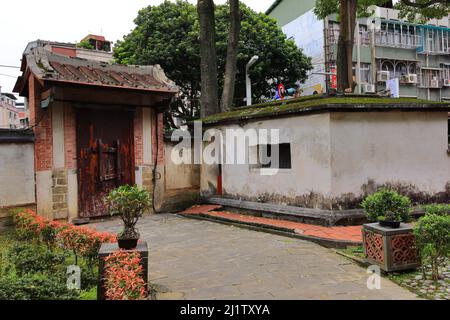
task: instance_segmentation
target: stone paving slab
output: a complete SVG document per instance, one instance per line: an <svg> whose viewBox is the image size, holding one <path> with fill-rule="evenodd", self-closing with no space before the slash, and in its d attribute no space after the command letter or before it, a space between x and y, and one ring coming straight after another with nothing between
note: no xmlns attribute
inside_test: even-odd
<svg viewBox="0 0 450 320"><path fill-rule="evenodd" d="M206 221L189 219L170 214L146 216L138 224L142 239L149 243L149 279L152 284L165 289L158 295L158 299L176 299L201 300L224 299L229 300L286 299L290 300L305 299L416 299L415 295L386 279L381 279L382 290L368 290L366 284L368 276L365 270L329 249L304 240L288 238L276 235L248 230ZM116 233L123 227L120 219L93 224L99 230L105 230Z"/></svg>

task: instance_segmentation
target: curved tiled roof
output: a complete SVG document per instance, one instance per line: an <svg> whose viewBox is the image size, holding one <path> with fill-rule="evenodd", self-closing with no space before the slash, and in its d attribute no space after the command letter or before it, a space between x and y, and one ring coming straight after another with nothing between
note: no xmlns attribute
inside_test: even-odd
<svg viewBox="0 0 450 320"><path fill-rule="evenodd" d="M78 58L74 58L61 55L55 54L43 48L38 47L31 50L30 54L25 56L26 62L22 70L25 74L28 70L35 75L38 79L51 82L70 83L91 86L96 86L134 90L160 92L177 93L178 89L176 85L166 77L165 73L159 65L147 66L130 66L116 65ZM19 77L14 90L16 92L22 92L23 87L24 77Z"/></svg>

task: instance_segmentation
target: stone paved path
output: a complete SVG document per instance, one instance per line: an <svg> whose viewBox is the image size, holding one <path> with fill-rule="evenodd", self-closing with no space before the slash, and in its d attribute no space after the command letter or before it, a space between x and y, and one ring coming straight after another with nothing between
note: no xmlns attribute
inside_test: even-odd
<svg viewBox="0 0 450 320"><path fill-rule="evenodd" d="M367 275L365 270L330 250L313 243L234 227L211 222L185 218L169 214L149 216L141 219L139 227L142 239L149 242L149 281L163 289L158 299L190 299L194 300L213 299L242 299L247 300L268 299L414 299L415 295L384 278L381 283L383 289L371 291L366 288ZM118 232L121 228L121 220L112 220L91 225L97 229Z"/></svg>

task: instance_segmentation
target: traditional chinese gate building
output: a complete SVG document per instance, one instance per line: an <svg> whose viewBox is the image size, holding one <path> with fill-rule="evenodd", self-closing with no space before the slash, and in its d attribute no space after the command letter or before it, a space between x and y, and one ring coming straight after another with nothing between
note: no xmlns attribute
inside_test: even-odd
<svg viewBox="0 0 450 320"><path fill-rule="evenodd" d="M14 91L27 98L31 124L35 135L36 202L39 214L56 219L93 217L107 215L106 209L103 203L103 198L111 189L124 184L136 184L154 192L156 201L165 188L153 183L153 176L157 180L164 176L163 117L163 112L177 92L177 87L166 77L160 66L120 66L56 54L42 47L35 47L23 57L21 69L23 73L17 82Z"/></svg>

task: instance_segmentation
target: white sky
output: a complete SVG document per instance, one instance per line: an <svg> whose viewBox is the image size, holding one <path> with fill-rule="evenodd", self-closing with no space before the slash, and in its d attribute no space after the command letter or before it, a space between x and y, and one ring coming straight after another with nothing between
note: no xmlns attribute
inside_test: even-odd
<svg viewBox="0 0 450 320"><path fill-rule="evenodd" d="M137 15L138 10L149 5L157 5L164 0L78 0L74 1L64 0L57 1L53 0L9 0L2 2L0 13L0 65L20 66L21 55L28 42L39 39L66 42L77 42L90 33L104 35L107 39L115 42L134 28L133 20ZM18 69L0 67L0 84L3 92L11 92L16 79L5 75L18 76L20 73ZM264 11L272 4L274 0L241 0L256 11ZM225 0L215 0L216 4L227 2ZM196 0L189 0L189 2L196 4Z"/></svg>

